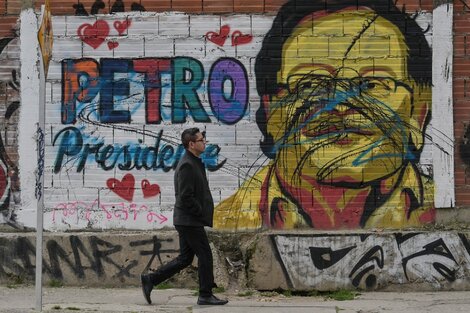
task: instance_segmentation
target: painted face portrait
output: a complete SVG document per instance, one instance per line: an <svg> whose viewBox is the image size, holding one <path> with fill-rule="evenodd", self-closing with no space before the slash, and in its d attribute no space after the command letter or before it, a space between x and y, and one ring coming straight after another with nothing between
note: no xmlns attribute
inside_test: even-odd
<svg viewBox="0 0 470 313"><path fill-rule="evenodd" d="M277 167L282 168L278 174L285 183L306 187L313 183L341 186L363 186L395 174L409 161L414 161L423 143L423 129L430 99L430 88L420 88L408 74L407 65L408 48L399 29L386 19L369 10L346 10L306 20L299 23L290 37L283 45L282 64L277 76L279 90L269 98L267 125L267 130L274 140L273 150L276 155ZM414 93L418 88L419 94Z"/></svg>
<svg viewBox="0 0 470 313"><path fill-rule="evenodd" d="M257 113L257 123L263 135L261 149L270 160L269 164L244 183L237 193L220 203L216 209L215 224L218 229L250 229L259 227L285 229L308 227L320 229L348 229L377 227L392 228L423 225L434 219L432 179L425 175L419 167L420 157L423 148L427 122L431 115L431 53L422 28L407 15L383 1L329 1L329 8L325 9L322 1L299 1L290 1L280 10L264 40L255 65L257 90L262 102Z"/></svg>

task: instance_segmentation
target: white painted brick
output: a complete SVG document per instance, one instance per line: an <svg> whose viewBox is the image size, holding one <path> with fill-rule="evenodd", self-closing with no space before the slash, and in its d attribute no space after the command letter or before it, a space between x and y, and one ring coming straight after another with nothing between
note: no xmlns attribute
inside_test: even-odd
<svg viewBox="0 0 470 313"><path fill-rule="evenodd" d="M235 126L226 125L212 124L207 124L206 129L206 137L208 141L212 144L217 144L219 145L223 143L226 144L235 144Z"/></svg>
<svg viewBox="0 0 470 313"><path fill-rule="evenodd" d="M52 55L52 59L58 62L62 61L63 59L80 57L82 53L82 41L75 38L65 37L59 38L54 38L54 41Z"/></svg>
<svg viewBox="0 0 470 313"><path fill-rule="evenodd" d="M52 97L52 86L51 82L47 82L46 80L45 87L45 101L50 102Z"/></svg>
<svg viewBox="0 0 470 313"><path fill-rule="evenodd" d="M274 18L273 16L253 15L252 16L252 32L253 36L257 36L264 37L264 35L268 32L272 25Z"/></svg>
<svg viewBox="0 0 470 313"><path fill-rule="evenodd" d="M211 16L203 15L190 15L190 36L196 38L205 37L208 32L212 32L219 33L221 24L220 23L220 17L216 15Z"/></svg>
<svg viewBox="0 0 470 313"><path fill-rule="evenodd" d="M66 16L66 21L65 19L66 25L66 36L78 36L77 32L79 27L84 24L88 24L92 25L97 21L97 17L95 16Z"/></svg>
<svg viewBox="0 0 470 313"><path fill-rule="evenodd" d="M244 34L251 34L251 16L249 15L225 15L221 17L221 25L229 25L231 29L230 34L233 34L236 30L240 31Z"/></svg>
<svg viewBox="0 0 470 313"><path fill-rule="evenodd" d="M83 177L82 173L76 173L76 167L73 162L66 163L73 160L69 157L64 157L64 160L62 164L61 172L54 174L53 178L54 182L54 187L63 188L75 189L83 186Z"/></svg>
<svg viewBox="0 0 470 313"><path fill-rule="evenodd" d="M169 14L165 14L159 15L159 30L158 34L161 36L167 36L175 38L182 37L189 37L189 15L183 14L179 14L171 13Z"/></svg>
<svg viewBox="0 0 470 313"><path fill-rule="evenodd" d="M202 58L206 55L205 48L205 43L203 39L184 38L186 39L175 39L175 55L180 56L189 56L197 59Z"/></svg>
<svg viewBox="0 0 470 313"><path fill-rule="evenodd" d="M238 186L238 180L237 173L230 172L226 172L221 169L217 171L213 172L207 171L207 175L211 190L217 189L228 188L237 188Z"/></svg>
<svg viewBox="0 0 470 313"><path fill-rule="evenodd" d="M44 169L43 176L44 176L44 180L43 184L44 188L51 188L53 185L53 180L52 178L53 174L51 169Z"/></svg>
<svg viewBox="0 0 470 313"><path fill-rule="evenodd" d="M54 82L52 83L51 84L51 99L50 99L52 103L60 103L62 99L62 83L58 83ZM53 116L49 115L47 115L47 119L53 118ZM57 111L55 115L57 115L59 116L58 112Z"/></svg>
<svg viewBox="0 0 470 313"><path fill-rule="evenodd" d="M249 144L255 145L259 143L261 138L260 132L258 129L245 127L241 127L237 125L236 130L236 143L238 144L251 145Z"/></svg>
<svg viewBox="0 0 470 313"><path fill-rule="evenodd" d="M174 57L174 39L159 37L146 37L144 41L144 57Z"/></svg>
<svg viewBox="0 0 470 313"><path fill-rule="evenodd" d="M56 61L53 59L52 59L49 64L49 66L47 78L48 81L60 81L62 78L62 71L60 62Z"/></svg>
<svg viewBox="0 0 470 313"><path fill-rule="evenodd" d="M232 47L230 43L230 39L227 39L226 44L222 47L219 46L213 43L206 39L206 55L204 59L204 62L208 62L213 63L218 59L222 57L235 57L236 55L236 51L235 47Z"/></svg>
<svg viewBox="0 0 470 313"><path fill-rule="evenodd" d="M153 35L158 34L158 16L148 16L144 17L140 16L133 16L135 17L130 17L131 21L131 25L128 29L128 36L137 36L139 37L147 35Z"/></svg>
<svg viewBox="0 0 470 313"><path fill-rule="evenodd" d="M116 15L108 15L105 20L108 22L109 28L109 35L107 35L111 37L122 36L127 36L128 34L129 26L128 22L129 18L131 20L130 25L130 27L133 27L132 18L130 18L124 15L120 14L121 15L120 17L117 13ZM120 34L118 30L122 31L121 32Z"/></svg>
<svg viewBox="0 0 470 313"><path fill-rule="evenodd" d="M133 58L144 57L144 42L143 38L141 39L136 39L122 38L125 40L118 39L114 41L120 45L112 50L114 58L122 58L126 57Z"/></svg>
<svg viewBox="0 0 470 313"><path fill-rule="evenodd" d="M236 56L239 57L247 57L252 58L257 56L261 47L262 42L263 38L261 37L253 37L252 41L250 43L246 44L238 45L234 48L236 48Z"/></svg>
<svg viewBox="0 0 470 313"><path fill-rule="evenodd" d="M52 16L52 30L54 38L54 45L55 43L56 37L61 37L66 36L66 31L67 27L66 16Z"/></svg>
<svg viewBox="0 0 470 313"><path fill-rule="evenodd" d="M83 54L83 58L93 58L99 61L99 58L112 58L113 56L113 50L110 50L107 44L109 41L105 40L101 45L96 48L96 49L92 47L85 43L82 43Z"/></svg>
<svg viewBox="0 0 470 313"><path fill-rule="evenodd" d="M68 201L68 193L69 193L68 189L64 189L55 187L53 188L44 188L47 193L47 197L44 198L45 207L52 208L56 207L60 204Z"/></svg>

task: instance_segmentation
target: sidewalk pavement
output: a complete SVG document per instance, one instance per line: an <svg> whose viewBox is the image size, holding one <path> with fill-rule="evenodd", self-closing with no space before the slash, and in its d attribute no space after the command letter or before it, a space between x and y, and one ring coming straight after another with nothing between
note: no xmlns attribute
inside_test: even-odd
<svg viewBox="0 0 470 313"><path fill-rule="evenodd" d="M71 313L75 312L84 313L116 313L155 312L176 313L201 312L216 313L220 312L229 313L307 313L374 313L379 312L396 313L405 313L428 312L432 313L457 312L470 312L470 291L412 292L362 292L353 300L342 301L330 300L320 296L308 297L293 296L289 297L273 293L269 294L256 292L248 296L239 296L235 293L224 292L216 295L221 298L227 298L230 302L224 306L200 306L196 304L195 290L183 289L176 289L156 290L152 292L153 305L149 305L145 302L140 288L136 287L122 288L83 288L69 287L55 288L43 287L43 312L54 313ZM35 286L11 288L0 286L0 313L33 313L35 305Z"/></svg>

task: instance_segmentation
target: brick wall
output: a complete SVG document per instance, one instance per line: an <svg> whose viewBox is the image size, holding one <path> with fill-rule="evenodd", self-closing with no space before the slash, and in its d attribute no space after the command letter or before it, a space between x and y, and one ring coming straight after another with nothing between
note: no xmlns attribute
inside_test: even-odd
<svg viewBox="0 0 470 313"><path fill-rule="evenodd" d="M425 200L416 198L417 192L386 193L390 203L381 210L371 209L363 219L365 196L347 194L346 189L330 190L326 187L314 187L322 193L307 201L304 194L295 196L280 187L279 195L268 199L271 218L261 208L251 209L253 199L259 202L261 186L269 161L259 143L264 139L263 126L256 118L260 100L256 85L255 60L267 32L280 7L287 1L271 0L182 1L178 0L158 1L60 1L50 1L54 20L54 51L47 85L46 202L50 228L151 228L171 225L173 160L179 155L178 136L183 128L194 125L207 130L212 149L206 160L210 168L209 177L216 203L222 203L216 220L222 228L256 228L261 226L288 228L302 225L320 228L404 227L421 225L433 221L432 202L432 181L419 178L418 172L432 173L431 143L428 138L416 148L424 150L409 163L410 167L398 180L404 179L411 188L424 189ZM160 119L146 107L149 95L142 89L146 83L143 74L136 75L126 90L134 90L133 96L111 92L109 101L120 110L130 110L130 119L122 127L122 120L104 119L97 107L103 105L100 99L106 92L88 87L81 93L75 88L80 82L76 75L79 68L96 79L104 79L102 71L116 66L134 68L138 59L151 58L163 73L158 79L170 82L177 70L190 70L202 77L196 93L183 91L178 94L180 101L175 104L174 89L154 91L153 96L161 99ZM232 85L222 78L224 88L235 88L234 82L247 83L247 106L234 106L245 113L225 114L214 103L216 94L210 92L210 75L228 67L232 68ZM161 141L159 170L153 171L142 165L126 169L122 159L114 162L111 157L118 147L124 147L139 157L139 149L151 155L157 140ZM433 1L396 1L396 7L416 19L422 28L431 27L424 37L431 38ZM0 22L14 24L21 8L21 1L2 1L0 5ZM325 199L320 201L322 208L351 204L350 211L334 221L318 210L317 196ZM465 60L466 33L457 31L455 56L458 66ZM454 89L464 95L455 97L456 113L465 98L466 76L457 76ZM465 137L464 108L460 108L456 124L456 139ZM464 166L456 163L456 186L461 189L465 183ZM381 165L377 163L357 176L379 176ZM67 101L75 98L83 101L73 110L60 112ZM404 206L415 208L413 217L404 218L400 210L391 208ZM465 16L465 1L456 6L456 31L459 19ZM289 163L282 168L288 173L288 168L301 161L294 154L283 162ZM369 195L379 184L390 184L396 187L396 178L389 182L369 183ZM368 34L378 48L391 42ZM427 135L423 120L416 120L423 134L413 133L411 137ZM375 58L358 50L359 59L366 60ZM463 192L458 191L457 205L464 204ZM335 56L334 45L322 52ZM345 40L355 40L347 31L342 35ZM328 158L331 152L323 152L316 159ZM80 135L84 145L72 144ZM365 197L377 207L380 201ZM234 203L226 201L238 201L239 208L234 210ZM35 1L37 12L43 1ZM90 105L96 109L87 112L86 105ZM112 15L105 14L122 11L127 13ZM2 36L10 36L15 34L10 30ZM456 75L466 68L460 65ZM273 185L274 181L264 181L265 185ZM314 223L322 215L325 221ZM367 219L376 221L367 226ZM373 151L374 159L381 153ZM298 214L302 209L311 213ZM203 110L197 111L199 101ZM63 134L69 136L67 145ZM14 135L10 129L5 134ZM330 43L339 38L333 36ZM105 15L94 16L91 12ZM147 68L152 64L144 63Z"/></svg>
<svg viewBox="0 0 470 313"><path fill-rule="evenodd" d="M468 109L470 93L469 93L470 49L469 45L470 41L470 9L468 1L455 1L454 6L454 88L453 96L454 104L455 146L456 144L455 163L455 177L456 199L456 205L460 207L465 207L470 204L469 187L470 182L468 169L470 165L470 130L469 126L470 122L470 112Z"/></svg>

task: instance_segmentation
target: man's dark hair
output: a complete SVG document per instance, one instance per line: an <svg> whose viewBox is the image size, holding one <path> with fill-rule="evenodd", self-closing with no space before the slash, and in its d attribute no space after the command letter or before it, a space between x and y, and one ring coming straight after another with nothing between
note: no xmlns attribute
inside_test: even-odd
<svg viewBox="0 0 470 313"><path fill-rule="evenodd" d="M187 149L189 146L189 142L197 140L197 132L198 134L200 132L199 128L190 128L184 130L181 136L181 141L185 149Z"/></svg>
<svg viewBox="0 0 470 313"><path fill-rule="evenodd" d="M264 38L261 49L256 58L255 69L258 96L273 95L278 91L279 84L277 80L282 63L282 52L284 43L291 36L299 22L311 14L313 20L313 13L320 11L331 13L350 7L360 8L365 7L372 9L378 15L393 23L402 33L408 48L407 63L408 74L417 84L430 86L432 79L432 51L425 38L423 30L414 19L404 12L400 11L395 5L393 0L291 0L282 6L274 20L271 28ZM267 119L265 109L262 103L256 114L257 124L264 136L264 140L261 144L261 148L266 155L272 159L276 155L272 152L273 140L271 135L267 133Z"/></svg>

